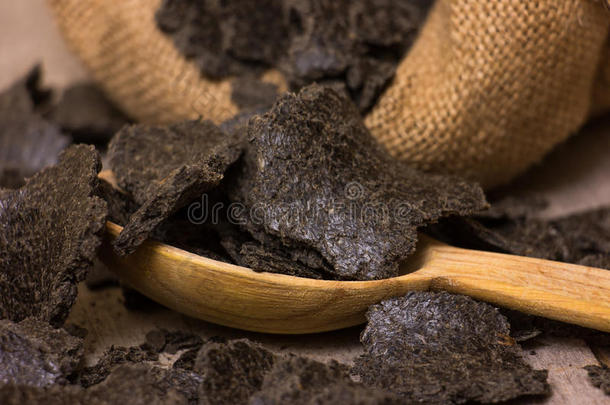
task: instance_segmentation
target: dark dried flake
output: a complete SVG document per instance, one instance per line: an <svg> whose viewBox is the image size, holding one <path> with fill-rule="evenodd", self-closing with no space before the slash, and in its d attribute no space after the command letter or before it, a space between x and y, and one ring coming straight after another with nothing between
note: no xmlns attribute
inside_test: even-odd
<svg viewBox="0 0 610 405"><path fill-rule="evenodd" d="M76 371L83 353L82 339L73 336L64 330L54 328L44 321L28 318L16 324L8 320L0 320L0 384L28 385L41 387L56 384L66 384L70 376Z"/></svg>
<svg viewBox="0 0 610 405"><path fill-rule="evenodd" d="M606 395L610 395L610 369L606 366L591 365L584 367L587 372L592 385L596 387L601 389Z"/></svg>
<svg viewBox="0 0 610 405"><path fill-rule="evenodd" d="M200 389L200 403L217 405L228 404L246 404L250 396L261 388L265 374L272 368L276 356L259 345L251 342L246 339L240 339L227 342L209 342L204 345L197 356L193 370L204 377Z"/></svg>
<svg viewBox="0 0 610 405"><path fill-rule="evenodd" d="M100 89L94 84L85 82L73 85L65 90L59 102L52 109L49 116L52 121L57 124L77 142L100 144L106 144L118 130L130 121L115 105L111 103Z"/></svg>
<svg viewBox="0 0 610 405"><path fill-rule="evenodd" d="M201 337L195 334L189 332L178 330L174 331L170 331L163 329L149 331L146 336L146 341L142 347L148 350L159 353L164 352L171 354L175 354L179 351L187 349L194 349L198 350L203 344L203 341Z"/></svg>
<svg viewBox="0 0 610 405"><path fill-rule="evenodd" d="M0 187L17 188L25 184L25 179L43 168L57 163L58 154L69 144L69 139L62 135L58 127L42 118L36 110L38 100L45 92L37 89L40 75L40 71L36 69L26 77L20 80L0 95Z"/></svg>
<svg viewBox="0 0 610 405"><path fill-rule="evenodd" d="M260 391L251 398L250 403L259 405L302 404L308 404L324 388L339 384L347 385L352 384L347 367L333 361L329 365L311 359L289 355L288 357L277 360L265 377Z"/></svg>
<svg viewBox="0 0 610 405"><path fill-rule="evenodd" d="M148 364L125 364L114 369L105 381L86 389L76 386L60 386L40 387L9 384L0 386L0 403L8 405L36 404L53 405L112 405L121 403L139 405L176 405L197 404L197 388L202 378L194 373L181 370L166 369Z"/></svg>
<svg viewBox="0 0 610 405"><path fill-rule="evenodd" d="M291 257L292 249L284 248L281 243L265 244L261 243L253 238L245 232L236 230L229 232L222 232L221 244L234 261L238 265L260 272L267 272L285 274L293 276L320 279L324 278L324 273L318 270L300 262Z"/></svg>
<svg viewBox="0 0 610 405"><path fill-rule="evenodd" d="M142 125L127 127L120 131L110 144L110 165L117 179L119 186L131 194L140 207L131 217L120 235L113 243L116 252L121 255L131 254L165 220L202 193L218 186L228 168L241 154L241 141L236 137L225 134L209 121L187 121L166 127L153 127Z"/></svg>
<svg viewBox="0 0 610 405"><path fill-rule="evenodd" d="M128 348L117 346L119 347L112 346L110 349L106 350L96 364L89 367L85 367L80 371L79 378L80 383L84 388L98 384L106 379L107 377L116 366L127 363L138 363L158 360L158 352L147 350L141 347L132 347Z"/></svg>
<svg viewBox="0 0 610 405"><path fill-rule="evenodd" d="M87 397L85 390L76 386L72 386L54 385L46 387L41 387L30 385L5 384L0 386L0 403L4 405L106 405L111 405L110 403L99 400L93 400Z"/></svg>
<svg viewBox="0 0 610 405"><path fill-rule="evenodd" d="M604 207L553 219L543 219L534 217L545 206L538 200L521 200L517 198L510 198L493 205L491 209L472 218L453 218L433 229L431 233L452 244L472 248L573 263L602 268L610 269L610 207Z"/></svg>
<svg viewBox="0 0 610 405"><path fill-rule="evenodd" d="M200 348L192 348L194 349L189 349L183 352L176 361L172 364L172 368L176 368L188 370L193 370L198 353Z"/></svg>
<svg viewBox="0 0 610 405"><path fill-rule="evenodd" d="M347 279L372 279L392 277L398 275L398 262L414 251L417 238L417 228L451 214L467 214L486 207L483 191L477 186L453 178L421 173L396 161L371 137L354 106L332 90L313 85L298 93L284 95L267 114L253 118L248 125L248 145L241 171L228 193L232 199L245 205L250 214L246 226L251 233L265 232L280 239L285 246L313 248L327 261L336 277Z"/></svg>
<svg viewBox="0 0 610 405"><path fill-rule="evenodd" d="M115 368L104 381L92 387L87 390L87 398L111 404L127 403L137 405L151 405L156 404L161 405L188 404L190 399L195 395L192 390L198 383L198 376L192 373L187 376L185 372L162 368L145 364L125 364Z"/></svg>
<svg viewBox="0 0 610 405"><path fill-rule="evenodd" d="M94 195L97 184L97 174L100 168L99 154L91 146L73 146L61 154L59 164L41 171L29 180L22 188L3 194L0 204L0 317L18 321L30 316L50 322L54 326L62 325L77 295L77 283L83 280L91 267L100 243L107 212L106 203Z"/></svg>
<svg viewBox="0 0 610 405"><path fill-rule="evenodd" d="M363 383L396 393L408 401L430 403L463 403L469 401L492 403L504 401L523 395L537 395L548 394L547 372L532 370L522 359L519 348L509 336L509 324L498 310L486 304L477 302L468 297L445 293L413 292L404 297L387 300L370 308L367 314L368 324L360 337L365 349L365 354L356 360L354 371L360 376Z"/></svg>

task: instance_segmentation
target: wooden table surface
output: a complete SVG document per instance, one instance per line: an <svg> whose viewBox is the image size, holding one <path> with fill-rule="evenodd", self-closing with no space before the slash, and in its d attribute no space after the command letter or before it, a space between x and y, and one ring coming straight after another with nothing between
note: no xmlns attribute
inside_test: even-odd
<svg viewBox="0 0 610 405"><path fill-rule="evenodd" d="M163 308L147 312L128 311L122 303L123 298L118 287L93 292L81 285L77 302L68 320L90 330L86 340L87 362L92 363L110 345L134 345L142 342L147 331L154 328L185 329L206 336L248 337L281 350L308 355L323 361L332 358L348 363L362 351L358 339L361 327L323 334L299 336L277 336L244 332L193 319ZM551 203L544 215L554 216L582 210L610 203L610 119L600 119L587 126L581 133L562 145L542 163L512 185L511 189L539 191L548 197ZM23 74L36 62L44 62L45 83L61 89L72 82L88 78L86 72L80 64L68 51L57 31L43 0L0 1L0 90ZM610 404L610 398L590 385L583 366L603 362L610 365L610 350L590 347L580 339L547 337L523 345L523 356L533 367L548 369L553 394L543 401L524 400L518 403L571 404Z"/></svg>

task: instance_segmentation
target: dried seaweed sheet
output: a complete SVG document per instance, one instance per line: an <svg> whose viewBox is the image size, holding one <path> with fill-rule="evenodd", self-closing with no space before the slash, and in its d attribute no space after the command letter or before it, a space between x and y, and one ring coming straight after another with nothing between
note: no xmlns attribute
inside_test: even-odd
<svg viewBox="0 0 610 405"><path fill-rule="evenodd" d="M248 212L247 226L251 233L263 231L281 239L285 245L315 249L330 265L335 276L344 279L370 279L391 277L398 275L398 262L408 256L415 248L418 227L451 214L467 214L486 207L483 191L477 186L454 178L421 173L396 161L377 144L363 124L357 111L351 103L330 89L312 85L297 94L283 95L268 113L251 119L248 126L248 144L241 171L229 189L229 195L233 200L243 204Z"/></svg>
<svg viewBox="0 0 610 405"><path fill-rule="evenodd" d="M58 155L69 143L69 139L60 133L60 129L54 124L43 119L36 111L36 103L45 98L46 92L37 88L40 77L40 69L34 69L28 76L18 81L8 89L0 94L0 187L17 188L25 184L25 178L31 176L38 171L57 162Z"/></svg>
<svg viewBox="0 0 610 405"><path fill-rule="evenodd" d="M59 165L45 169L29 179L26 185L19 189L3 194L0 204L0 317L18 321L31 316L47 321L56 326L61 325L67 316L77 294L76 284L84 279L95 258L96 251L100 243L107 212L106 203L94 195L97 185L97 174L100 168L99 154L91 146L74 146L61 153Z"/></svg>
<svg viewBox="0 0 610 405"><path fill-rule="evenodd" d="M596 387L601 389L606 395L610 395L610 369L606 366L588 365L590 366L583 367L587 370L590 381L592 385Z"/></svg>
<svg viewBox="0 0 610 405"><path fill-rule="evenodd" d="M413 292L401 298L393 298L371 307L367 314L368 323L360 338L365 348L365 354L356 360L354 370L365 384L389 390L401 396L407 401L431 403L460 403L471 401L486 403L505 401L523 395L539 395L548 393L547 372L532 370L522 359L517 345L509 336L509 324L498 310L486 304L477 302L468 297L445 293Z"/></svg>
<svg viewBox="0 0 610 405"><path fill-rule="evenodd" d="M45 322L28 317L17 324L7 320L0 320L0 384L28 385L41 387L56 384L66 384L70 376L75 372L83 354L83 348L82 339L72 336L63 329L55 329Z"/></svg>
<svg viewBox="0 0 610 405"><path fill-rule="evenodd" d="M405 1L379 0L321 0L293 1L267 0L255 3L239 0L220 2L185 0L164 0L156 14L159 28L172 37L176 46L186 57L194 60L205 75L214 79L237 75L248 76L259 74L266 68L277 68L284 74L293 90L314 82L320 83L330 81L340 82L363 112L368 110L394 74L395 67L412 43L431 3L427 0ZM240 98L236 98L238 106Z"/></svg>
<svg viewBox="0 0 610 405"><path fill-rule="evenodd" d="M154 127L142 125L127 127L120 131L110 144L110 164L120 187L129 192L140 206L132 216L119 236L113 243L114 250L120 255L130 254L166 219L202 193L215 187L220 183L227 169L241 154L241 140L236 136L228 135L221 131L209 121L186 121L166 127Z"/></svg>
<svg viewBox="0 0 610 405"><path fill-rule="evenodd" d="M130 121L114 104L110 102L101 90L95 84L84 82L72 85L64 91L60 100L50 111L49 118L71 136L75 142L90 143L104 145L111 139L113 135Z"/></svg>
<svg viewBox="0 0 610 405"><path fill-rule="evenodd" d="M201 404L214 404L214 405L247 403L250 396L261 388L265 374L272 368L276 356L261 346L245 339L240 339L224 343L220 342L207 342L198 353L193 370L204 377L199 392L199 399Z"/></svg>

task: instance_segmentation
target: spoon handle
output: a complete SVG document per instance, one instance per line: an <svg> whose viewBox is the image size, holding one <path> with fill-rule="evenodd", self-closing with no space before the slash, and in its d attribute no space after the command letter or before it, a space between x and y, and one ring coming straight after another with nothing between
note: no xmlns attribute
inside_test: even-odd
<svg viewBox="0 0 610 405"><path fill-rule="evenodd" d="M512 255L471 250L452 247L440 243L429 246L424 259L425 263L423 271L431 277L431 288L468 295L481 300L534 315L541 316L600 330L610 332L610 270L606 270L572 264Z"/></svg>

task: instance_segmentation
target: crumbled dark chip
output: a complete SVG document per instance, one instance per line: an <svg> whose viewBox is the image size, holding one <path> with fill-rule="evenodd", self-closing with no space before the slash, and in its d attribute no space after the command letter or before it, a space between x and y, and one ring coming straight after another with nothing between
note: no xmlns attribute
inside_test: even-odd
<svg viewBox="0 0 610 405"><path fill-rule="evenodd" d="M265 374L272 368L276 356L264 348L245 339L228 341L227 343L213 342L206 343L199 352L193 370L204 377L200 389L199 396L201 404L213 404L217 405L247 403L248 398L261 388Z"/></svg>
<svg viewBox="0 0 610 405"><path fill-rule="evenodd" d="M18 323L14 323L8 320L0 320L0 384L28 385L41 387L56 384L66 384L70 376L75 372L83 354L82 339L73 336L64 330L51 327L48 323L32 318L28 318Z"/></svg>
<svg viewBox="0 0 610 405"><path fill-rule="evenodd" d="M0 402L4 405L40 404L51 405L111 405L121 403L140 405L176 405L197 404L198 395L197 390L201 380L200 376L194 373L183 370L167 369L147 364L125 364L118 367L112 371L106 380L87 389L76 386L65 386L55 385L47 387L39 387L28 385L5 384L0 386Z"/></svg>
<svg viewBox="0 0 610 405"><path fill-rule="evenodd" d="M79 380L81 385L86 388L87 387L98 384L106 379L114 367L127 363L139 363L147 361L154 361L158 360L158 353L154 351L146 350L140 347L131 347L129 348L113 346L104 352L104 353L95 365L89 367L85 367L80 371Z"/></svg>
<svg viewBox="0 0 610 405"><path fill-rule="evenodd" d="M498 310L486 304L477 302L468 297L445 293L413 292L401 298L390 299L371 307L367 313L368 325L360 337L365 349L365 354L356 360L355 370L364 384L391 391L401 396L407 401L431 403L460 403L468 401L487 403L504 401L523 395L540 395L548 393L547 372L532 370L522 359L518 346L509 336L509 324Z"/></svg>
<svg viewBox="0 0 610 405"><path fill-rule="evenodd" d="M110 144L110 164L120 187L132 194L135 201L141 205L131 217L120 235L113 243L115 251L121 255L131 254L166 219L202 193L215 187L220 183L227 169L241 154L241 141L235 136L227 135L208 121L187 121L166 127L153 127L142 125L127 127L120 131Z"/></svg>
<svg viewBox="0 0 610 405"><path fill-rule="evenodd" d="M174 368L178 368L188 370L193 370L198 353L200 348L193 348L195 349L190 349L183 352L176 361L175 360L172 366Z"/></svg>
<svg viewBox="0 0 610 405"><path fill-rule="evenodd" d="M329 364L325 364L311 359L291 355L286 358L276 360L270 371L266 374L260 391L253 396L250 402L263 405L277 405L286 403L295 404L308 404L311 399L317 395L321 389L336 384L350 384L351 381L347 367L334 361Z"/></svg>
<svg viewBox="0 0 610 405"><path fill-rule="evenodd" d="M60 130L56 125L45 120L35 111L36 103L35 96L42 93L36 90L40 71L35 69L28 77L20 80L0 95L0 187L13 188L21 187L25 182L25 178L29 177L38 171L57 162L58 155L69 143L69 139L61 134Z"/></svg>
<svg viewBox="0 0 610 405"><path fill-rule="evenodd" d="M49 116L52 121L56 123L77 142L100 144L106 144L118 130L129 122L128 118L113 104L108 100L104 94L94 83L78 83L66 89L58 103L52 109Z"/></svg>
<svg viewBox="0 0 610 405"><path fill-rule="evenodd" d="M179 351L187 349L189 350L194 349L198 350L203 345L203 341L201 337L192 333L178 330L174 331L170 331L163 329L158 330L153 330L146 334L146 341L143 347L159 353L160 352L165 352L171 354L175 354Z"/></svg>
<svg viewBox="0 0 610 405"><path fill-rule="evenodd" d="M280 239L286 246L307 247L315 250L327 261L336 277L347 279L371 279L392 277L398 275L398 262L413 252L417 238L417 228L441 217L453 214L467 214L486 207L483 191L477 186L454 178L425 174L399 163L377 144L363 124L355 107L332 90L313 85L302 90L298 95L285 94L268 113L251 119L248 126L249 145L245 154L242 170L229 190L230 198L245 205L249 215L246 226L251 233L264 231Z"/></svg>
<svg viewBox="0 0 610 405"><path fill-rule="evenodd" d="M22 405L26 404L30 405L111 405L100 400L93 402L87 396L85 390L76 386L72 386L54 385L46 387L42 387L31 385L0 384L0 403L4 405Z"/></svg>
<svg viewBox="0 0 610 405"><path fill-rule="evenodd" d="M338 81L342 83L363 112L368 110L394 74L395 67L411 45L431 3L427 0L396 1L388 0L322 0L292 1L268 0L254 3L242 0L218 2L202 2L194 0L164 0L155 17L160 29L172 37L176 46L186 57L194 60L206 76L213 78L222 78L235 75L251 77L267 68L277 68L283 73L294 90L314 82Z"/></svg>
<svg viewBox="0 0 610 405"><path fill-rule="evenodd" d="M601 389L606 395L610 395L610 369L606 366L589 365L589 366L584 367L587 372L592 385L596 387Z"/></svg>
<svg viewBox="0 0 610 405"><path fill-rule="evenodd" d="M125 403L146 405L157 404L161 405L188 404L190 398L196 398L197 393L192 391L198 384L199 377L194 374L179 370L165 369L145 364L124 364L114 369L103 382L91 387L87 391L87 398L92 401L99 401L112 404Z"/></svg>
<svg viewBox="0 0 610 405"><path fill-rule="evenodd" d="M22 188L3 194L0 204L0 317L18 321L30 316L50 322L54 326L62 325L77 295L77 283L83 280L93 263L97 249L100 244L107 211L106 203L95 195L100 162L98 153L91 146L73 146L61 154L59 164L37 173Z"/></svg>

